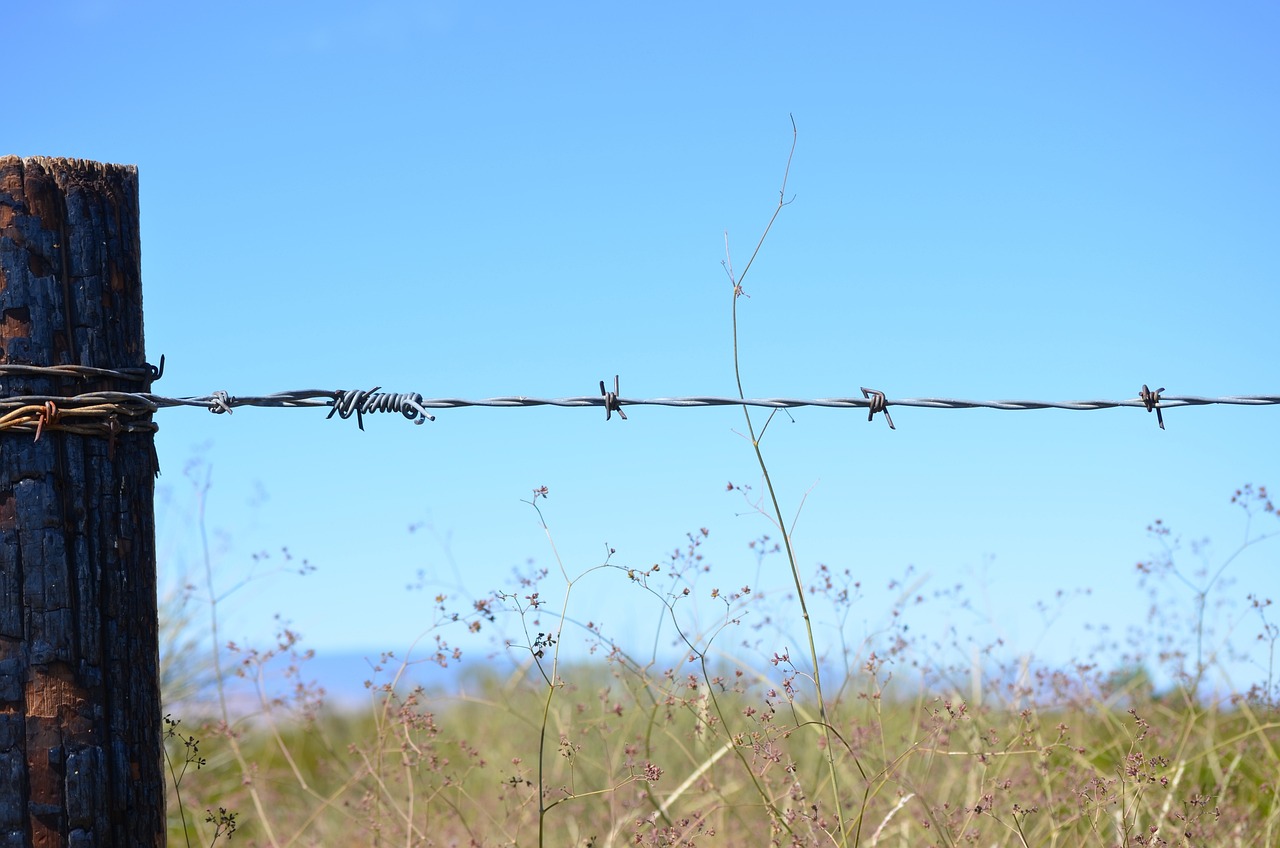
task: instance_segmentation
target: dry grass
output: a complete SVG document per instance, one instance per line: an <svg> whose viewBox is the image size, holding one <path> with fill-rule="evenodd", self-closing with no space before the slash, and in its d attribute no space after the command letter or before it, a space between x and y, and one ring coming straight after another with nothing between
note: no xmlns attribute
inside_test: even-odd
<svg viewBox="0 0 1280 848"><path fill-rule="evenodd" d="M1280 839L1280 720L1274 679L1229 697L1210 697L1201 683L1212 669L1193 660L1200 635L1184 630L1182 649L1153 634L1152 670L1174 681L1158 691L1144 666L1041 668L1030 657L1004 668L990 655L965 668L936 666L925 646L906 637L905 610L890 609L885 630L842 656L822 658L828 682L827 725L821 725L809 666L780 651L747 660L719 652L719 644L740 644L747 612L755 622L786 613L755 592L719 592L698 549L707 531L699 529L668 561L644 574L605 562L570 580L540 571L457 614L439 597L426 652L406 663L389 656L370 681L370 712L326 712L305 685L277 698L264 694L252 717L216 717L193 730L210 762L180 779L186 831L175 799L171 844L211 844L226 833L226 810L237 811L235 840L258 845L841 845L841 818L849 845L1107 845L1266 846ZM573 628L576 585L587 579L609 581L662 609L679 650L668 663L634 657L594 625L580 625L595 649L589 660L562 661L560 637ZM477 629L514 631L509 655L525 659L500 677L493 663L457 676L458 691L430 692L403 685L415 662L455 665L449 634ZM806 589L832 616L861 601L849 578L820 568ZM240 651L249 678L270 665L289 665L305 680L305 662L293 634L285 632L269 652ZM1268 650L1278 638L1265 600L1250 594L1245 612L1256 617L1260 647ZM1147 579L1178 582L1171 556L1142 564ZM1245 489L1251 516L1275 517L1264 490ZM179 733L170 744L176 762L186 753ZM764 538L755 550L778 556ZM752 630L757 644L769 644L769 635ZM1201 596L1188 591L1194 616Z"/></svg>

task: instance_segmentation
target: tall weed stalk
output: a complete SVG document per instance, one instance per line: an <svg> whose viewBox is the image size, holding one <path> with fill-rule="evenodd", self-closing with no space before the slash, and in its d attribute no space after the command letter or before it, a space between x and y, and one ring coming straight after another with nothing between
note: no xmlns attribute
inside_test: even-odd
<svg viewBox="0 0 1280 848"><path fill-rule="evenodd" d="M819 718L817 723L823 736L825 754L838 825L838 845L848 846L851 835L844 814L836 756L835 741L839 736L830 719L827 700L823 691L820 660L808 607L806 591L794 550L791 530L787 526L760 442L777 410L772 410L757 432L750 408L744 404L742 408L749 437L770 501L772 519L781 534L797 597L807 641ZM740 345L738 319L738 304L744 293L743 283L780 213L791 202L786 199L787 183L798 137L798 131L792 115L793 137L779 191L778 203L740 274L735 274L726 232L724 267L731 285L732 305L731 309L734 375L739 398L745 400L740 359ZM848 750L864 780L866 775L854 751ZM853 837L856 845L861 823L859 818Z"/></svg>

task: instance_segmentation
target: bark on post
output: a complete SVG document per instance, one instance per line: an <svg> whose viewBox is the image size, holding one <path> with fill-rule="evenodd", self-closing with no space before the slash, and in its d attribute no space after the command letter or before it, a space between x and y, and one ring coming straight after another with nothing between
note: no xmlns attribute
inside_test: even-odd
<svg viewBox="0 0 1280 848"><path fill-rule="evenodd" d="M55 405L39 418L40 434L0 429L0 848L23 846L151 846L164 844L164 791L161 751L153 497L156 462L149 419L132 419L128 428L110 411L68 421ZM78 160L0 157L0 365L78 365L117 370L145 368L141 285L137 168ZM112 375L69 375L11 368L0 374L0 398L42 395L61 397L96 391L148 391L147 381Z"/></svg>

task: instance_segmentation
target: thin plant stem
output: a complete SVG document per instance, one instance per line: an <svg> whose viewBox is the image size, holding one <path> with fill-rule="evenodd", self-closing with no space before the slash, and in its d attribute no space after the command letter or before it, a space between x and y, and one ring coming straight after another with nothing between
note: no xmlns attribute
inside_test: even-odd
<svg viewBox="0 0 1280 848"><path fill-rule="evenodd" d="M182 776L175 771L168 749L167 744L163 749L166 762L172 779L175 796L183 829L184 838L188 847L190 848L190 833L180 789L181 779L186 771L186 763L184 763ZM176 722L170 726L166 736L173 733L176 726ZM169 724L170 718L167 714L164 721Z"/></svg>
<svg viewBox="0 0 1280 848"><path fill-rule="evenodd" d="M764 429L757 435L749 407L744 404L743 410L750 439L770 500L773 516L782 535L786 553L801 610L813 672L813 679L825 744L825 754L831 781L839 832L839 846L849 845L849 835L842 807L839 779L826 700L822 689L820 663L803 583L791 539L760 444ZM764 242L783 208L790 202L786 200L786 188L798 134L795 122L792 116L793 138L779 192L779 200L742 273L735 277L728 253L728 239L726 234L726 270L732 284L732 323L734 372L739 398L745 400L741 371L737 306L739 297L743 294L742 283L758 255Z"/></svg>
<svg viewBox="0 0 1280 848"><path fill-rule="evenodd" d="M250 777L252 771L232 730L226 699L224 681L220 658L221 649L218 630L218 596L215 590L212 563L208 540L206 513L207 494L211 483L211 468L203 486L198 488L198 519L202 553L206 575L206 586L209 593L211 635L213 644L213 659L220 713L228 744L246 780ZM248 784L248 791L268 840L274 848L280 848L280 844L271 826L262 797L251 780Z"/></svg>
<svg viewBox="0 0 1280 848"><path fill-rule="evenodd" d="M536 651L533 658L548 685L539 728L538 767L538 848L544 848L546 818L550 810L566 799L560 799L549 804L546 803L546 785L545 780L547 736L552 703L557 689L562 685L558 675L560 660L561 636L564 624L568 617L568 605L576 582L595 570L609 566L608 562L592 567L571 579L556 546L552 533L536 502L537 492L533 501L528 501L537 513L539 522L546 536L554 557L566 584L552 655L550 674L543 670ZM573 792L574 798L600 793L595 792L581 793Z"/></svg>

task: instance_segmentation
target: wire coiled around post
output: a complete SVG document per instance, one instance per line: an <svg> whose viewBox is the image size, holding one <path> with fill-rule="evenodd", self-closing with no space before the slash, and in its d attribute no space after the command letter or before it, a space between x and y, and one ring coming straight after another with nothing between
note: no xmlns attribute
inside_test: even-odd
<svg viewBox="0 0 1280 848"><path fill-rule="evenodd" d="M426 420L436 420L422 407L423 399L421 393L381 393L379 385L370 390L336 390L332 404L332 408L325 420L336 414L345 420L355 413L359 429L363 431L363 413L396 412L420 426Z"/></svg>

